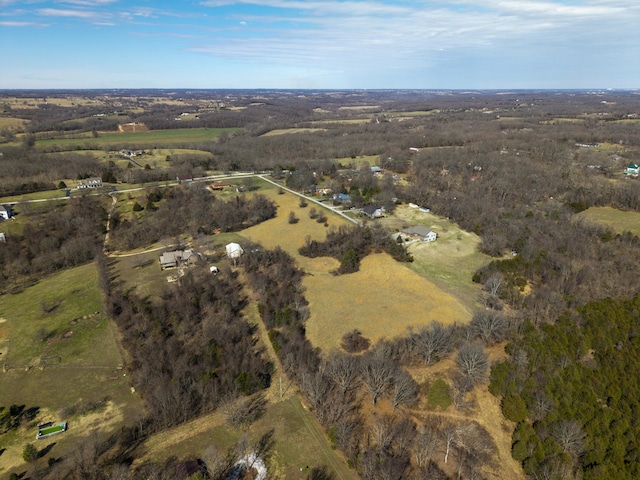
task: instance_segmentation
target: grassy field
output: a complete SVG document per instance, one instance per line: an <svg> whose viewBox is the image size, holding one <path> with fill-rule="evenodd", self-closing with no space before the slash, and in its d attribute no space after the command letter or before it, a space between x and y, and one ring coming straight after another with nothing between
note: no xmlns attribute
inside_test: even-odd
<svg viewBox="0 0 640 480"><path fill-rule="evenodd" d="M471 317L470 312L454 298L404 264L400 264L385 254L368 255L362 262L359 273L337 276L330 275L329 270L321 271L316 264L316 273L305 278L306 297L310 305L311 316L307 323L307 336L314 345L326 350L339 347L341 338L344 334L356 328L373 342L383 338L392 338L406 333L408 327L427 324L432 321L439 321L443 323L468 322Z"/></svg>
<svg viewBox="0 0 640 480"><path fill-rule="evenodd" d="M610 227L617 233L621 233L628 231L640 237L640 213L632 211L623 211L615 209L611 207L592 207L576 215L577 217L594 223L604 225Z"/></svg>
<svg viewBox="0 0 640 480"><path fill-rule="evenodd" d="M453 296L470 312L475 311L477 298L481 290L480 286L471 281L473 275L478 268L490 262L492 258L479 252L478 247L481 240L477 235L463 230L455 224L443 218L402 205L398 207L394 215L381 220L392 230L400 230L408 226L423 225L428 227L438 234L438 241L429 243L417 242L408 245L409 252L414 256L415 261L409 265L410 268L431 281L441 289Z"/></svg>
<svg viewBox="0 0 640 480"><path fill-rule="evenodd" d="M360 273L336 277L328 273L339 265L334 258L309 259L298 254L298 249L303 245L307 236L313 239L324 240L327 228L307 217L310 206L303 209L299 207L299 197L286 193L280 196L275 191L270 194L279 207L277 218L240 232L242 236L271 248L279 246L293 256L296 261L309 275L304 279L305 295L310 304L311 316L307 324L307 335L314 345L327 349L339 347L341 336L356 327L372 341L404 334L408 326L415 326L437 320L444 323L469 321L480 289L470 281L472 273L485 259L474 251L478 241L477 237L457 229L449 222L438 220L449 225L455 242L445 236L441 252L446 244L455 244L448 248L459 256L443 258L426 254L411 264L400 264L384 254L368 256L362 263ZM329 225L344 224L345 220L328 212ZM288 223L288 215L291 210L301 220L293 225ZM412 212L402 210L398 213L409 218ZM391 219L400 224L404 223L403 219ZM464 238L457 241L458 231ZM430 215L431 222L438 218Z"/></svg>
<svg viewBox="0 0 640 480"><path fill-rule="evenodd" d="M25 125L28 121L23 119L17 118L0 117L0 129L14 129L19 128Z"/></svg>
<svg viewBox="0 0 640 480"><path fill-rule="evenodd" d="M294 395L287 399L270 404L267 408L263 417L243 432L224 423L224 415L214 414L203 425L203 419L197 419L151 439L145 446L148 452L148 459L161 461L173 455L181 459L193 458L201 455L209 446L213 445L222 452L233 449L242 434L246 434L252 443L273 428L274 445L267 463L269 472L269 478L285 478L291 480L306 479L310 469L324 465L334 474L337 480L354 480L358 478L354 471L350 469L336 451L332 449L324 432L311 413L302 405L298 396Z"/></svg>
<svg viewBox="0 0 640 480"><path fill-rule="evenodd" d="M262 135L263 137L270 136L280 135L284 134L303 133L312 133L320 131L324 131L327 129L319 128L290 128L286 129L278 129L272 130Z"/></svg>
<svg viewBox="0 0 640 480"><path fill-rule="evenodd" d="M97 271L92 263L50 276L19 294L0 296L0 356L7 371L1 374L0 405L18 404L41 409L35 421L70 421L69 433L55 439L57 444L51 455L58 456L88 431L78 426L102 419L100 425L106 431L119 427L126 418L131 418L141 407L140 398L131 395L127 379L118 368L123 362L116 340L115 328L102 312L101 294L97 284ZM6 449L0 462L0 474L22 463L21 453L24 445L34 440L37 428L25 426L0 438L0 449ZM99 404L101 408L97 412L88 406ZM69 418L60 418L65 410Z"/></svg>
<svg viewBox="0 0 640 480"><path fill-rule="evenodd" d="M234 132L241 129L235 128L195 128L187 129L156 130L152 131L132 133L118 133L110 132L101 134L94 138L90 133L80 138L66 138L39 140L35 143L38 148L45 148L49 146L55 146L70 149L84 148L91 149L102 149L113 145L142 146L150 146L167 147L173 145L182 145L186 144L216 141L217 137L224 132Z"/></svg>
<svg viewBox="0 0 640 480"><path fill-rule="evenodd" d="M279 246L291 255L305 270L312 262L307 258L299 255L298 250L303 245L307 236L313 239L322 240L326 238L327 227L310 218L309 213L310 209L314 208L318 211L322 210L327 214L329 226L336 226L348 223L343 218L318 205L310 204L304 208L299 207L299 196L290 193L278 194L277 189L274 187L260 192L276 203L278 207L277 217L240 232L242 236L250 240L260 243L267 248L273 248ZM292 210L299 220L297 224L290 224L287 217Z"/></svg>

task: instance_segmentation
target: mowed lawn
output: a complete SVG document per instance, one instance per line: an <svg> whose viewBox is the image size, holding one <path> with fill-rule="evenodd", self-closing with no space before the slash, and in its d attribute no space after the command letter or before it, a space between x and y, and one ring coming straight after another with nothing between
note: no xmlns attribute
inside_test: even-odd
<svg viewBox="0 0 640 480"><path fill-rule="evenodd" d="M118 366L124 363L116 342L116 328L102 311L101 293L98 287L96 265L88 264L49 276L20 293L0 297L0 358L8 371L1 373L0 406L24 405L28 408L39 407L40 411L35 420L69 421L69 431L54 439L58 444L50 455L60 456L66 444L69 448L87 430L78 427L90 417L74 414L67 418L60 418L62 411L74 407L102 402L105 397L110 400L107 410L102 412L103 428L118 428L125 419L141 408L141 400L131 393L127 378ZM0 463L0 473L22 463L21 452L25 443L35 440L36 428L22 428L0 438L0 449L6 448Z"/></svg>
<svg viewBox="0 0 640 480"><path fill-rule="evenodd" d="M623 211L609 207L592 207L576 215L577 217L591 222L609 227L617 233L621 233L628 231L640 237L640 213L633 211Z"/></svg>

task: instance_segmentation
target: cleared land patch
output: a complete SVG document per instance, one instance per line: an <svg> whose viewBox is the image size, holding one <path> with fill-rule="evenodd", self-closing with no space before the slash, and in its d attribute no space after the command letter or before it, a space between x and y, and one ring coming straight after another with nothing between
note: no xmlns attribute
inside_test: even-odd
<svg viewBox="0 0 640 480"><path fill-rule="evenodd" d="M610 227L617 233L621 233L628 231L640 237L640 213L632 211L623 211L609 207L592 207L576 215L579 218L598 224Z"/></svg>
<svg viewBox="0 0 640 480"><path fill-rule="evenodd" d="M432 321L439 321L446 324L456 322L468 322L472 315L454 298L404 264L399 263L386 254L373 254L363 259L359 272L334 277L328 271L305 277L306 297L310 304L311 316L307 323L307 336L314 345L327 350L339 347L342 335L356 328L374 343L378 340L405 334L408 327L427 324Z"/></svg>
<svg viewBox="0 0 640 480"><path fill-rule="evenodd" d="M284 134L305 133L313 133L319 131L326 131L326 129L320 128L289 128L287 129L278 129L272 130L262 135L262 137L280 135Z"/></svg>

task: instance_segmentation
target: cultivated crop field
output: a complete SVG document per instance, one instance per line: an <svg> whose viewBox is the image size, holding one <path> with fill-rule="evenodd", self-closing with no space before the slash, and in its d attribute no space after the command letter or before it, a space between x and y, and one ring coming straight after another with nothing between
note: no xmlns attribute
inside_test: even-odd
<svg viewBox="0 0 640 480"><path fill-rule="evenodd" d="M599 224L612 228L617 233L622 233L628 231L636 235L640 236L640 213L632 211L623 211L609 207L592 207L576 215L578 217L594 223Z"/></svg>

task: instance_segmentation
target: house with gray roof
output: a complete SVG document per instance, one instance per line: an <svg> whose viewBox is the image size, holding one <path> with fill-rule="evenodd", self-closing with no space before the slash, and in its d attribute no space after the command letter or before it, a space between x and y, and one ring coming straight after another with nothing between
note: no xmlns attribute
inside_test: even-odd
<svg viewBox="0 0 640 480"><path fill-rule="evenodd" d="M184 250L177 250L163 253L159 259L162 270L182 266L189 266L193 265L199 261L200 255L191 249L186 249Z"/></svg>
<svg viewBox="0 0 640 480"><path fill-rule="evenodd" d="M402 236L407 237L414 240L420 240L426 242L434 242L437 238L437 234L427 227L425 226L419 225L417 226L413 226L402 230L401 232Z"/></svg>

